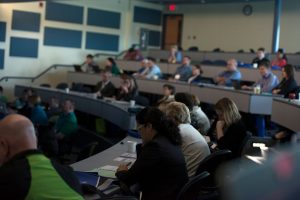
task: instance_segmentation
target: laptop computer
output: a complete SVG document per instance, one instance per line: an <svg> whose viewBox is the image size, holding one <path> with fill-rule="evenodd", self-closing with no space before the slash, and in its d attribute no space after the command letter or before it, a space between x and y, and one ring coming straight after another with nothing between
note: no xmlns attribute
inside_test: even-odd
<svg viewBox="0 0 300 200"><path fill-rule="evenodd" d="M75 71L78 72L82 72L81 65L73 65Z"/></svg>
<svg viewBox="0 0 300 200"><path fill-rule="evenodd" d="M235 88L233 89L239 90L243 88L241 87L245 85L247 86L251 86L256 82L250 81L236 80L231 80L232 84L232 86Z"/></svg>

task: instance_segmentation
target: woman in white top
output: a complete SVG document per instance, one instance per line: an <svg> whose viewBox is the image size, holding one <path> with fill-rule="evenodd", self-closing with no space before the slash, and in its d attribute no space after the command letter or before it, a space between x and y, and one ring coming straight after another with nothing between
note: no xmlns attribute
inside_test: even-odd
<svg viewBox="0 0 300 200"><path fill-rule="evenodd" d="M191 122L190 117L189 110L183 103L177 102L172 102L167 105L165 111L166 115L171 118L177 123L180 130L180 134L182 138L182 143L181 147L186 163L189 177L192 177L195 173L197 169L200 162L210 154L210 151L207 143L204 138L190 123Z"/></svg>

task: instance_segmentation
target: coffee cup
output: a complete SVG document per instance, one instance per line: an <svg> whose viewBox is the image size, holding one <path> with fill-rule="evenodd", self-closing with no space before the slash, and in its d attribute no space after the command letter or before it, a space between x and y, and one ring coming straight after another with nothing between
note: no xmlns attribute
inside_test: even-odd
<svg viewBox="0 0 300 200"><path fill-rule="evenodd" d="M130 153L135 153L136 151L136 145L137 143L133 141L127 141L128 148L127 152Z"/></svg>

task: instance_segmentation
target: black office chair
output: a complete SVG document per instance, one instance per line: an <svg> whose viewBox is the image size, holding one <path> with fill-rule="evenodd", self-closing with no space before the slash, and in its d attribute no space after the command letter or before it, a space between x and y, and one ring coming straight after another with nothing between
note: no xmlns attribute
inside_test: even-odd
<svg viewBox="0 0 300 200"><path fill-rule="evenodd" d="M57 89L61 89L64 90L67 88L68 88L68 84L63 82L61 83L59 83L56 87Z"/></svg>
<svg viewBox="0 0 300 200"><path fill-rule="evenodd" d="M241 156L245 155L246 151L246 149L248 142L252 136L252 133L248 131L246 132L246 136L243 140L238 151L238 155Z"/></svg>
<svg viewBox="0 0 300 200"><path fill-rule="evenodd" d="M201 174L202 172L207 171L210 175L209 179L205 182L205 186L208 187L218 187L218 185L215 180L216 175L217 171L221 165L231 160L232 158L232 152L229 150L219 150L215 152L206 157L205 159L201 161L197 169L196 174L197 175Z"/></svg>
<svg viewBox="0 0 300 200"><path fill-rule="evenodd" d="M180 191L176 199L177 200L194 200L198 199L199 196L201 196L201 187L203 186L203 182L209 177L209 173L205 171L198 175L191 178L183 187Z"/></svg>
<svg viewBox="0 0 300 200"><path fill-rule="evenodd" d="M51 85L46 83L42 83L44 84L40 84L40 87L44 87L51 88Z"/></svg>
<svg viewBox="0 0 300 200"><path fill-rule="evenodd" d="M213 63L214 65L225 66L227 65L227 62L224 60L215 60Z"/></svg>
<svg viewBox="0 0 300 200"><path fill-rule="evenodd" d="M135 103L142 106L149 106L149 102L148 98L147 98L143 96L138 95L139 96L137 96L133 99L137 102Z"/></svg>
<svg viewBox="0 0 300 200"><path fill-rule="evenodd" d="M201 64L206 65L213 65L213 62L210 60L203 60L201 63Z"/></svg>
<svg viewBox="0 0 300 200"><path fill-rule="evenodd" d="M196 52L200 49L196 46L192 46L188 48L188 51L191 51Z"/></svg>

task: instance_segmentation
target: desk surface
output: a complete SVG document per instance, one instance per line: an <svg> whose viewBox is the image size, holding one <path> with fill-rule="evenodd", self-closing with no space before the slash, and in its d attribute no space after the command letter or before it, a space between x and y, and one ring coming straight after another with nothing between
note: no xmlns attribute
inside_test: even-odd
<svg viewBox="0 0 300 200"><path fill-rule="evenodd" d="M81 171L88 171L97 168L107 165L117 166L123 162L113 160L118 157L119 157L124 153L128 152L128 146L127 141L133 141L139 143L141 142L141 139L134 138L129 136L128 136L113 146L97 154L86 159L80 161L71 165L72 166L74 170Z"/></svg>
<svg viewBox="0 0 300 200"><path fill-rule="evenodd" d="M300 117L300 101L294 100L282 99L274 98L273 100L272 109L272 113L271 120L283 126L296 132L300 132L300 125L299 121Z"/></svg>
<svg viewBox="0 0 300 200"><path fill-rule="evenodd" d="M52 97L57 97L61 102L66 99L74 100L76 110L97 116L109 121L114 124L117 125L124 130L133 129L136 127L135 116L136 115L128 113L129 102L105 100L96 99L94 94L89 94L69 91L71 92L67 93L63 90L41 87L31 86L43 100L49 102ZM25 86L15 85L15 95L20 97L24 89L29 86Z"/></svg>

